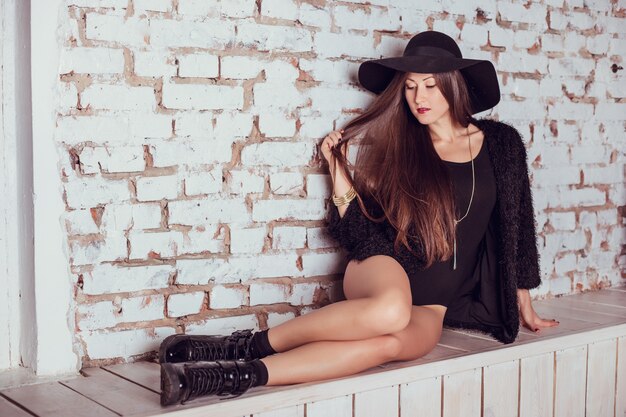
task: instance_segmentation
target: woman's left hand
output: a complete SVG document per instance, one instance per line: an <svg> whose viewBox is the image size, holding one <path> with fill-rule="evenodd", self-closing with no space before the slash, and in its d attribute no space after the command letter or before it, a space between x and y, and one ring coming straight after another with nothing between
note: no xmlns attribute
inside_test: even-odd
<svg viewBox="0 0 626 417"><path fill-rule="evenodd" d="M527 289L517 289L518 306L520 313L520 321L523 326L535 332L539 332L541 328L558 326L559 322L554 319L547 320L539 317L532 306L529 290Z"/></svg>

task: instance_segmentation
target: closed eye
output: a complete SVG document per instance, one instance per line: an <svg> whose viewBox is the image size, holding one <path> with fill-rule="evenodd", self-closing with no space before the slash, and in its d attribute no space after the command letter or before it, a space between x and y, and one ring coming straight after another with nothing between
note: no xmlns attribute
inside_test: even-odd
<svg viewBox="0 0 626 417"><path fill-rule="evenodd" d="M412 87L406 86L404 87L409 90L412 90L416 87ZM426 88L430 88L428 89L436 87L436 85L431 85L433 86L426 86Z"/></svg>

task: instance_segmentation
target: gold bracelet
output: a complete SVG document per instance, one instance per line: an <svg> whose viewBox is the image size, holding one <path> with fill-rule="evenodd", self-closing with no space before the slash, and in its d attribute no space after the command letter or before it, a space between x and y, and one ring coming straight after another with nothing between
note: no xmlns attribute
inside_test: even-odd
<svg viewBox="0 0 626 417"><path fill-rule="evenodd" d="M357 194L354 188L355 187L351 187L349 191L347 193L340 197L336 197L333 192L333 201L334 203L337 207L348 204L355 198Z"/></svg>

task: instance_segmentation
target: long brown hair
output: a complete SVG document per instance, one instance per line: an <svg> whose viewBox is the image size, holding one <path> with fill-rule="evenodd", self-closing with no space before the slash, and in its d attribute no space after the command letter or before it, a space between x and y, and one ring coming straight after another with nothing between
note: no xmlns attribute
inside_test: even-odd
<svg viewBox="0 0 626 417"><path fill-rule="evenodd" d="M344 127L341 144L331 150L338 163L338 167L358 193L357 197L361 210L371 221L380 222L387 220L398 231L394 244L396 251L401 243L414 255L421 256L409 247L409 238L421 243L426 268L436 261L448 259L452 254L452 243L455 231L456 210L449 176L446 168L436 152L427 126L420 123L411 112L404 96L404 85L407 73L397 71L388 87L378 95L364 113L351 120ZM466 128L471 120L471 103L464 76L458 71L432 74L450 108L451 119ZM375 217L369 214L362 199L374 200L382 209L385 216ZM343 156L344 148L351 143L359 145L354 165ZM354 171L354 176L349 175L349 171Z"/></svg>

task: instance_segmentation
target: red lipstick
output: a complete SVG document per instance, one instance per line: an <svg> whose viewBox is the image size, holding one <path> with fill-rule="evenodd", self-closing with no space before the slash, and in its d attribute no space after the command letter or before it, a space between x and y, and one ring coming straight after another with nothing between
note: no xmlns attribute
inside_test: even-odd
<svg viewBox="0 0 626 417"><path fill-rule="evenodd" d="M418 108L417 111L419 114L423 114L430 110L429 108Z"/></svg>

